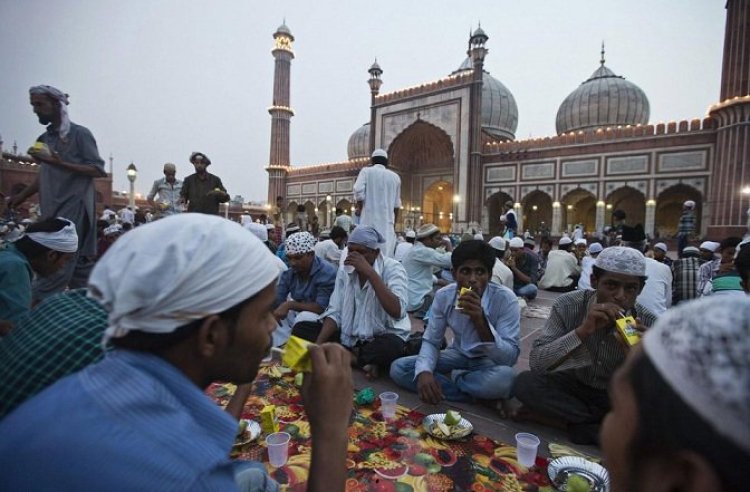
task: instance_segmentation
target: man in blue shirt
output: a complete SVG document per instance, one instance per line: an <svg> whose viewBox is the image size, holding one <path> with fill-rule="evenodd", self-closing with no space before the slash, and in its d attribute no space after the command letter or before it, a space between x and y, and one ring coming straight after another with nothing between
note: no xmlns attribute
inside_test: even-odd
<svg viewBox="0 0 750 492"><path fill-rule="evenodd" d="M270 349L276 280L283 267L257 238L239 225L219 217L201 214L177 214L132 230L116 242L93 270L88 290L108 311L108 325L102 343L115 346L101 361L59 381L22 404L0 422L0 460L4 465L1 487L5 490L73 490L278 491L278 486L258 463L230 461L229 456L238 423L203 393L213 381L229 381L244 387L255 379L260 363ZM347 426L352 406L352 381L348 353L337 345L311 346L312 372L306 375L302 393L313 441L308 491L343 490L346 477Z"/></svg>
<svg viewBox="0 0 750 492"><path fill-rule="evenodd" d="M0 250L0 319L16 324L32 308L32 286L33 272L42 278L55 274L73 259L78 248L78 238L75 226L71 221L61 218L51 218L29 225L24 236L12 243L8 243Z"/></svg>
<svg viewBox="0 0 750 492"><path fill-rule="evenodd" d="M273 336L275 347L285 344L291 333L292 329L296 323L316 321L328 306L335 284L337 268L328 262L319 258L315 254L315 245L317 241L313 235L308 232L297 232L288 237L286 243L286 255L292 268L281 274L274 304L274 313L279 325Z"/></svg>
<svg viewBox="0 0 750 492"><path fill-rule="evenodd" d="M433 302L430 321L425 331L419 355L402 358L392 362L390 376L398 385L417 392L421 400L429 404L436 404L445 399L452 401L493 400L508 398L513 382L513 367L519 354L520 309L514 293L506 287L489 282L495 259L493 248L479 239L460 242L452 254L453 274L457 282L438 291ZM448 327L454 333L454 340L449 348L439 351L442 341Z"/></svg>

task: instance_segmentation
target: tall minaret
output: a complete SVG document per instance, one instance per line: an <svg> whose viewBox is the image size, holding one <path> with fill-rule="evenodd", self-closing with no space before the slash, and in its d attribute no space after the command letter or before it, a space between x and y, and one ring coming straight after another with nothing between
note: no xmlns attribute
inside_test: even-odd
<svg viewBox="0 0 750 492"><path fill-rule="evenodd" d="M716 144L710 186L710 217L707 233L708 237L718 240L733 235L741 237L748 232L748 211L750 211L750 196L742 192L750 183L750 62L750 0L726 0L726 20L720 101L710 108L710 114L718 123Z"/></svg>
<svg viewBox="0 0 750 492"><path fill-rule="evenodd" d="M481 139L481 117L484 61L488 51L485 44L489 38L480 25L470 36L467 54L471 59L473 67L470 95L469 150L469 163L467 176L454 179L454 215L457 219L454 223L454 232L459 232L465 224L464 232L472 229L479 230L481 226L482 196Z"/></svg>
<svg viewBox="0 0 750 492"><path fill-rule="evenodd" d="M269 174L268 203L275 204L278 196L285 196L286 178L290 165L290 120L294 113L290 106L290 76L291 60L295 57L291 47L295 39L286 24L282 24L273 35L275 41L272 54L275 59L273 99L272 105L268 110L272 118L271 127L270 156L268 165L266 169Z"/></svg>

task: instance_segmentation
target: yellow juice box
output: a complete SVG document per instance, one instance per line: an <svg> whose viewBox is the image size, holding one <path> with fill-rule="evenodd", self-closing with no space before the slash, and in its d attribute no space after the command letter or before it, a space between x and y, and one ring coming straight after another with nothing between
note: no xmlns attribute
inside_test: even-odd
<svg viewBox="0 0 750 492"><path fill-rule="evenodd" d="M459 310L463 309L460 306L460 298L463 294L472 290L470 287L462 287L459 292L456 298L455 307L455 309Z"/></svg>
<svg viewBox="0 0 750 492"><path fill-rule="evenodd" d="M616 320L616 326L623 338L629 346L633 346L640 342L641 338L640 332L635 328L636 322L633 316L626 316Z"/></svg>
<svg viewBox="0 0 750 492"><path fill-rule="evenodd" d="M296 372L311 372L312 368L308 348L311 342L295 336L290 336L285 346L282 360L282 364Z"/></svg>
<svg viewBox="0 0 750 492"><path fill-rule="evenodd" d="M267 405L261 410L260 414L261 428L264 433L268 435L279 431L279 425L275 413L275 405Z"/></svg>

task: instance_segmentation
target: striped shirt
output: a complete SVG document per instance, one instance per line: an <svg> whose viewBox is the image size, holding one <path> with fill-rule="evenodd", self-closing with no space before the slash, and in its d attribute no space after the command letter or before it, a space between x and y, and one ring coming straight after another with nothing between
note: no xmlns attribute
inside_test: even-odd
<svg viewBox="0 0 750 492"><path fill-rule="evenodd" d="M583 342L574 331L583 323L592 304L596 302L596 290L582 290L564 294L555 300L541 336L534 342L530 357L530 367L534 372L551 371L574 370L579 381L594 388L606 389L613 373L623 363L626 351L614 335L614 327L598 330ZM635 309L638 317L645 326L650 327L656 320L655 315L636 302Z"/></svg>
<svg viewBox="0 0 750 492"><path fill-rule="evenodd" d="M92 490L123 491L146 490L173 491L238 491L234 476L234 466L229 456L238 423L212 401L176 367L156 355L116 349L108 353L102 361L59 381L23 404L0 422L0 462L6 464L2 476L2 489L7 490Z"/></svg>
<svg viewBox="0 0 750 492"><path fill-rule="evenodd" d="M24 401L61 378L85 367L101 358L103 354L101 343L103 332L108 327L107 314L97 301L87 297L87 289L77 289L49 297L32 310L15 328L10 334L0 339L0 419Z"/></svg>
<svg viewBox="0 0 750 492"><path fill-rule="evenodd" d="M699 257L687 257L677 260L672 264L673 278L673 305L686 300L694 299L698 297L699 271L701 263Z"/></svg>
<svg viewBox="0 0 750 492"><path fill-rule="evenodd" d="M695 217L693 211L684 211L680 217L678 227L678 235L688 235L693 233L695 229Z"/></svg>

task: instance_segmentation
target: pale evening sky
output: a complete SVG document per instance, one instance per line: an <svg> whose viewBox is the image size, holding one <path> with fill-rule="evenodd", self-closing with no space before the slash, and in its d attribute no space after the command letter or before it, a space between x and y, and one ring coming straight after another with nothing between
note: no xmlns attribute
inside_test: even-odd
<svg viewBox="0 0 750 492"><path fill-rule="evenodd" d="M114 190L127 190L126 166L133 160L139 171L135 191L146 194L167 160L177 164L179 178L194 172L187 156L197 149L207 154L214 164L208 170L220 176L231 195L241 194L246 200L266 201L270 125L273 73L272 34L284 19L296 38L292 66L291 105L296 113L291 125L291 163L301 165L345 160L349 135L369 119L368 68L376 57L384 71L382 93L438 79L452 72L464 60L469 30L480 23L490 37L485 68L513 92L519 109L518 139L554 135L556 113L561 101L598 67L600 44L605 40L607 67L643 88L650 101L652 122L704 117L708 106L718 101L725 13L723 0L631 0L627 1L487 0L483 2L381 0L377 2L333 0L270 2L230 0L205 1L185 0L0 0L0 58L2 62L0 128L6 151L16 141L25 150L43 130L28 105L28 87L48 83L70 94L70 119L93 130L103 159L114 155Z"/></svg>

